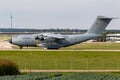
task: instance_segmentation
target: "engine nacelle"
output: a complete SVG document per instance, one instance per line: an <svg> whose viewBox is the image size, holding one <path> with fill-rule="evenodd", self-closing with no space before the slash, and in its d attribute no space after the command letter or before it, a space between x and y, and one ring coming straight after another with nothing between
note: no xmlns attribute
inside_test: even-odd
<svg viewBox="0 0 120 80"><path fill-rule="evenodd" d="M44 37L42 36L36 36L35 39L36 40L44 41Z"/></svg>
<svg viewBox="0 0 120 80"><path fill-rule="evenodd" d="M51 42L55 42L57 40L55 38L47 37L48 38L44 39L44 42L49 42L47 43Z"/></svg>
<svg viewBox="0 0 120 80"><path fill-rule="evenodd" d="M52 42L56 41L56 39L51 37L43 36L37 36L36 35L35 40L38 40L44 42Z"/></svg>

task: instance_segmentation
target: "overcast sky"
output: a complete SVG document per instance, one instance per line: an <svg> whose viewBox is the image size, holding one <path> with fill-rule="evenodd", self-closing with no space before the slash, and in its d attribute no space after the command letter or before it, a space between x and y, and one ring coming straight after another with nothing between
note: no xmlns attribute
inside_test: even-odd
<svg viewBox="0 0 120 80"><path fill-rule="evenodd" d="M38 29L57 28L61 28L80 29L88 29L92 24L98 15L106 16L111 17L118 17L120 18L120 0L0 0L0 28L9 28L10 26L10 15L12 11L13 19L13 28L29 28ZM107 29L120 29L120 19L116 19L117 20L113 20L109 25Z"/></svg>

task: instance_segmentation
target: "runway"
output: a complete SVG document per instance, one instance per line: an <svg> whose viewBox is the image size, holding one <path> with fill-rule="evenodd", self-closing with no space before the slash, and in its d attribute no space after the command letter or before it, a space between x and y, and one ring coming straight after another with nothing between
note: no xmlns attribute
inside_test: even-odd
<svg viewBox="0 0 120 80"><path fill-rule="evenodd" d="M84 49L78 50L54 50L40 49L28 49L30 48L26 49L18 49L4 48L0 48L0 50L1 50L5 51L3 50L8 51L62 51L60 52L64 51L68 52L72 52L75 51L73 52L86 51L90 51L93 52L91 51L102 52L120 52L120 50L116 50L102 49L86 49L82 50Z"/></svg>
<svg viewBox="0 0 120 80"><path fill-rule="evenodd" d="M94 49L90 50L92 49L88 50L89 49L80 50L50 50L38 49L9 49L7 48L3 49L4 48L0 49L0 50L7 51L62 51L60 52L64 51L68 52L72 52L75 51L73 52L85 51L85 52L89 51L93 52L91 51L102 52L120 52L120 50L107 50L99 49L101 50Z"/></svg>
<svg viewBox="0 0 120 80"><path fill-rule="evenodd" d="M11 44L7 41L0 41L0 50L10 50L23 51L107 51L120 52L120 49L116 48L118 49L113 48L115 49L103 49L105 48L101 49L94 49L90 48L92 49L85 49L87 48L82 49L84 48L80 49L82 48L75 49L71 49L63 48L56 50L50 50L44 49L37 47L27 47L29 48L26 47L22 49L17 48L19 49L15 49L11 46L16 46ZM87 44L86 43L86 45L87 45Z"/></svg>

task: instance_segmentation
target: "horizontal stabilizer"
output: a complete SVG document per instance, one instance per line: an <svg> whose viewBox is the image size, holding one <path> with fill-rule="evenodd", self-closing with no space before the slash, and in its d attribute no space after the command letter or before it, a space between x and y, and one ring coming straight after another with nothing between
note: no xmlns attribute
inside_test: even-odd
<svg viewBox="0 0 120 80"><path fill-rule="evenodd" d="M97 18L101 19L102 20L113 19L120 19L116 17L110 18L110 17L98 16Z"/></svg>

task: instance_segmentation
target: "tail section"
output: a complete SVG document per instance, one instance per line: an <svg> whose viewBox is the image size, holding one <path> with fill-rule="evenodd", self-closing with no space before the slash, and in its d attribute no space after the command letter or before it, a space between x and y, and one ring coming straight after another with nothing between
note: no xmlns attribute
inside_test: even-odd
<svg viewBox="0 0 120 80"><path fill-rule="evenodd" d="M87 32L86 34L100 34L98 35L102 34L105 29L110 22L113 18L109 18L102 16L98 16L94 23L91 27Z"/></svg>

